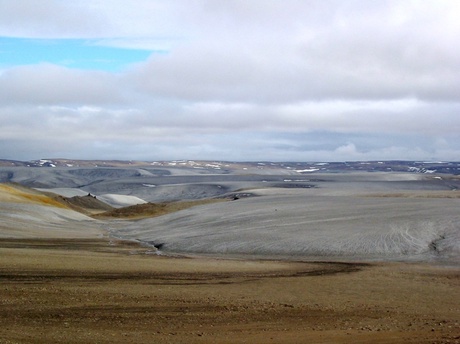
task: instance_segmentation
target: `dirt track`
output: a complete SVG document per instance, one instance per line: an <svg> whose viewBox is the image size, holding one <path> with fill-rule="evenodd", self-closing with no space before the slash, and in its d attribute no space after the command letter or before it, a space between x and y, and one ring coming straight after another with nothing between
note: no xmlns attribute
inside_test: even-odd
<svg viewBox="0 0 460 344"><path fill-rule="evenodd" d="M222 260L161 257L149 254L148 250L129 243L110 244L107 240L19 240L1 239L0 244L0 343L150 343L154 342L175 343L379 343L460 343L460 274L458 270L419 264L388 263L382 264L306 263L287 262Z"/></svg>

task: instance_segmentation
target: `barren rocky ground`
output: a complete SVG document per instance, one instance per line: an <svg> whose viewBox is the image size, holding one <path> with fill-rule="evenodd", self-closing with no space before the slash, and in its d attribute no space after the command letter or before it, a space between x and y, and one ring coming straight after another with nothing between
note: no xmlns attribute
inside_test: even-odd
<svg viewBox="0 0 460 344"><path fill-rule="evenodd" d="M146 254L146 250L129 243L111 244L105 240L18 240L2 239L0 243L1 270L0 306L0 343L210 343L452 343L460 343L460 277L458 269L443 268L422 264L392 263L311 263L175 258Z"/></svg>
<svg viewBox="0 0 460 344"><path fill-rule="evenodd" d="M6 173L12 180L46 189L46 193L15 184L0 184L0 343L300 343L460 343L459 197L457 189L459 177L385 173L321 174L295 177L276 174L222 175L174 171L154 176L121 169L100 171L37 169L32 171L23 168L16 174ZM102 210L97 189L117 201L113 212L97 218L89 217ZM137 199L143 201L140 207L119 208ZM170 203L171 195L183 197L189 203ZM57 191L62 196L52 196L49 191ZM155 198L164 203L153 204Z"/></svg>

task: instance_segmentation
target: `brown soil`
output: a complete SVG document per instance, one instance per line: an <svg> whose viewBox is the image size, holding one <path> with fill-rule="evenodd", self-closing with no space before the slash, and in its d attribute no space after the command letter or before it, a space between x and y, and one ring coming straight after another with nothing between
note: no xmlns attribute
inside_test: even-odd
<svg viewBox="0 0 460 344"><path fill-rule="evenodd" d="M203 199L205 200L181 201L173 202L151 203L139 204L111 210L102 213L96 214L92 217L103 219L104 218L136 219L159 216L196 206L211 203L225 201L222 199Z"/></svg>
<svg viewBox="0 0 460 344"><path fill-rule="evenodd" d="M76 196L69 198L57 195L52 197L66 205L70 208L77 211L87 214L91 214L114 210L114 208L107 204L99 200L94 196L88 194L87 196Z"/></svg>
<svg viewBox="0 0 460 344"><path fill-rule="evenodd" d="M0 343L283 343L460 343L460 273L458 269L418 264L388 263L371 264L343 263L316 263L226 260L205 258L163 257L129 242L110 242L106 240L39 240L1 239L0 247Z"/></svg>
<svg viewBox="0 0 460 344"><path fill-rule="evenodd" d="M363 196L365 197L378 197L401 198L424 198L422 199L431 198L460 198L460 190L448 190L446 191L409 191L393 193L389 192L383 193L370 193Z"/></svg>

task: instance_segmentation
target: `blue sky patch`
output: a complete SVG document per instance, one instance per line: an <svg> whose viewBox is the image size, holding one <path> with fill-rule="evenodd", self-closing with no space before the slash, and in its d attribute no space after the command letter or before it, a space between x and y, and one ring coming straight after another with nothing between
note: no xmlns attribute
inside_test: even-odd
<svg viewBox="0 0 460 344"><path fill-rule="evenodd" d="M6 68L21 65L28 65L42 63L50 63L72 68L90 70L100 70L112 72L121 71L127 66L133 63L144 61L155 51L138 49L128 49L104 46L97 45L97 40L72 39L36 39L14 38L0 37L0 68Z"/></svg>

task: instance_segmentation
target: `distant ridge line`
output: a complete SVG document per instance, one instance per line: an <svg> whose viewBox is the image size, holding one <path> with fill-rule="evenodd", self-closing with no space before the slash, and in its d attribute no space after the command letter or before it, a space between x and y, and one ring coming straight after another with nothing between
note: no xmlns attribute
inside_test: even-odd
<svg viewBox="0 0 460 344"><path fill-rule="evenodd" d="M285 169L302 174L314 173L358 171L365 172L395 172L424 173L431 174L436 173L460 175L460 162L450 161L416 161L394 160L371 161L315 162L282 162L260 161L247 161L243 162L231 161L205 160L170 160L148 161L126 160L84 160L59 158L57 159L43 159L27 161L0 159L0 167L19 167L68 168L185 168L215 170L225 171L246 170L256 170Z"/></svg>

